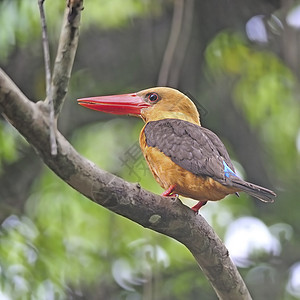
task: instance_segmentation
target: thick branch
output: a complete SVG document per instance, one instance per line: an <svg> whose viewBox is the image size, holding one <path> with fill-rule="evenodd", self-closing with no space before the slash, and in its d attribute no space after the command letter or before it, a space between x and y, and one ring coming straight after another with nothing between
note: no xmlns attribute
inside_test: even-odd
<svg viewBox="0 0 300 300"><path fill-rule="evenodd" d="M70 7L65 9L65 14L59 42L57 54L54 67L53 72L51 87L52 98L54 103L54 108L56 117L60 111L66 95L71 74L73 64L77 48L79 37L80 12L82 9L82 0L76 0L69 4Z"/></svg>
<svg viewBox="0 0 300 300"><path fill-rule="evenodd" d="M58 155L53 157L49 151L49 141L48 118L44 111L44 103L34 104L26 98L4 72L0 68L0 110L6 117L37 151L43 160L58 176L75 189L93 201L143 226L171 237L183 243L192 253L203 271L211 283L220 299L252 299L240 275L230 259L227 249L202 216L195 214L176 199L168 201L164 198L144 190L137 185L129 183L117 177L98 168L91 162L79 155L76 151L60 133L55 133L58 146Z"/></svg>

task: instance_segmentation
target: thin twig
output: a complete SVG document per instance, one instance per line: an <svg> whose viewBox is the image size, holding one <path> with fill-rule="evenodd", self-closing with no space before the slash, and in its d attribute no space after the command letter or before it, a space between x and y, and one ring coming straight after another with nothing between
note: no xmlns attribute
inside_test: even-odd
<svg viewBox="0 0 300 300"><path fill-rule="evenodd" d="M178 40L180 40L176 48L176 52L171 74L170 75L169 81L169 85L175 88L178 86L178 80L179 82L181 68L186 54L187 46L188 46L192 30L193 17L194 11L194 0L186 0L185 11L184 10L183 22L181 32Z"/></svg>
<svg viewBox="0 0 300 300"><path fill-rule="evenodd" d="M45 0L38 0L38 2L40 13L42 29L42 37L44 56L45 69L46 81L46 89L47 95L48 97L50 93L51 83L51 76L50 61L50 57L49 44L47 30L46 19L43 5Z"/></svg>
<svg viewBox="0 0 300 300"><path fill-rule="evenodd" d="M55 137L56 124L55 119L53 100L53 96L51 90L51 77L50 58L49 41L47 31L46 19L43 5L45 0L38 0L38 2L40 13L42 29L42 36L44 56L45 67L46 83L46 92L49 105L50 112L49 119L50 140L51 150L51 154L54 156L58 155L57 154L57 145Z"/></svg>
<svg viewBox="0 0 300 300"><path fill-rule="evenodd" d="M169 73L170 71L173 58L178 41L181 30L183 17L184 5L184 0L176 0L174 4L174 10L171 28L171 31L166 49L164 55L158 79L158 86L166 86L168 82Z"/></svg>

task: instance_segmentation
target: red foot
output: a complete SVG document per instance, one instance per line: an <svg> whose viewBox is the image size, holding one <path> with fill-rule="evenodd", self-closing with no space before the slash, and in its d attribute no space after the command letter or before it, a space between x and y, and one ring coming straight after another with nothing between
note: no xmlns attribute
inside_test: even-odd
<svg viewBox="0 0 300 300"><path fill-rule="evenodd" d="M161 196L168 197L174 197L177 195L173 193L175 189L175 185L171 185L166 191L161 194Z"/></svg>
<svg viewBox="0 0 300 300"><path fill-rule="evenodd" d="M197 204L190 208L197 213L201 207L205 205L207 202L208 201L199 201Z"/></svg>

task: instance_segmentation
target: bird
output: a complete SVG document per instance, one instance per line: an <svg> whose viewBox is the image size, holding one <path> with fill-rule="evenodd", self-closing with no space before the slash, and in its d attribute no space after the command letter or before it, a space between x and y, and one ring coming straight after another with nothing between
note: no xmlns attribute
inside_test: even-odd
<svg viewBox="0 0 300 300"><path fill-rule="evenodd" d="M275 193L268 189L244 180L237 174L225 146L217 135L208 129L201 126L199 113L194 103L186 95L175 89L168 87L153 87L135 93L83 98L77 100L80 105L95 110L111 114L136 116L142 118L145 124L140 133L139 141L142 152L152 174L160 186L165 190L161 195L165 197L175 197L179 195L199 201L191 209L198 213L199 209L209 201L218 201L230 194L236 194L244 192L264 202L274 202Z"/></svg>

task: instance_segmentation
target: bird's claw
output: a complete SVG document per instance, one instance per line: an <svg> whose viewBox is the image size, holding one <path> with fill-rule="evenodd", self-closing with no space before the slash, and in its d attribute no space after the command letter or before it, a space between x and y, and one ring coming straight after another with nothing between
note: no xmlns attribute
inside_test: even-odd
<svg viewBox="0 0 300 300"><path fill-rule="evenodd" d="M199 212L200 208L206 204L208 202L206 201L199 201L197 204L192 207L191 206L191 210L193 210L197 215Z"/></svg>
<svg viewBox="0 0 300 300"><path fill-rule="evenodd" d="M171 185L168 189L161 194L161 196L166 197L176 197L177 199L178 195L179 194L175 194L173 193L175 189L175 185Z"/></svg>

